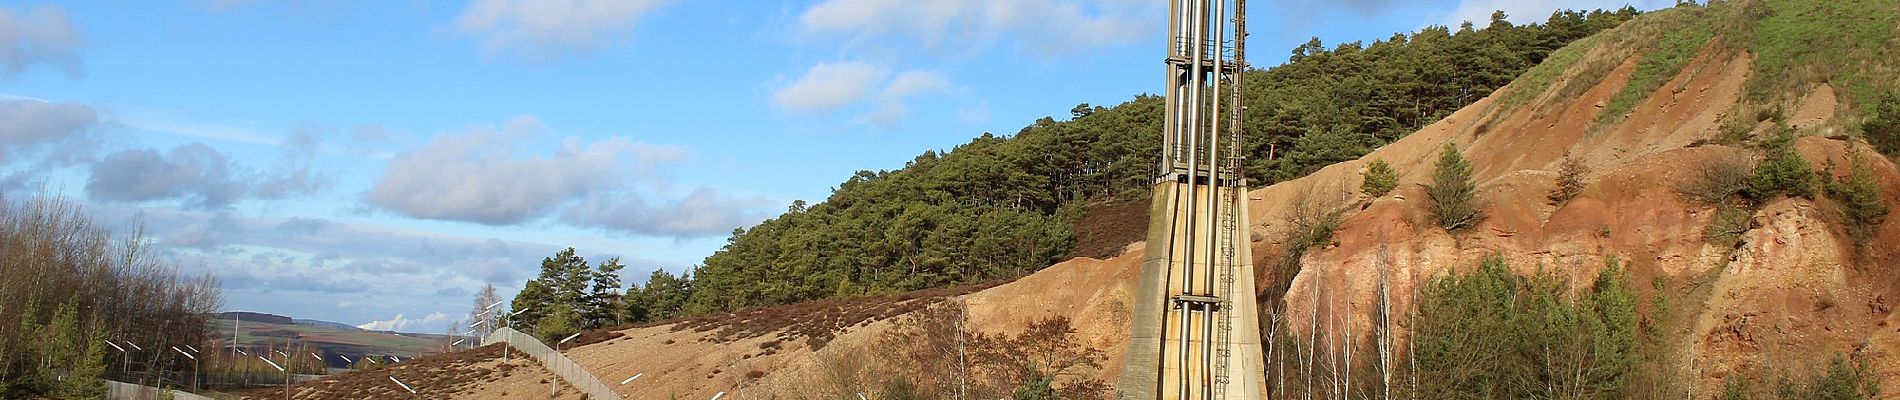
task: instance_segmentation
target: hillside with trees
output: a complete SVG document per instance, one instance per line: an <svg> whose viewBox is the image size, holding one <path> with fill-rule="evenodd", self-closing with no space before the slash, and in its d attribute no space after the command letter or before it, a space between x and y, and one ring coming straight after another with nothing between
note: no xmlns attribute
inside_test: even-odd
<svg viewBox="0 0 1900 400"><path fill-rule="evenodd" d="M1680 5L1639 15L1537 56L1535 66L1501 76L1501 83L1411 128L1383 132L1378 119L1336 118L1348 130L1306 130L1286 142L1259 141L1253 178L1248 215L1270 398L1875 399L1900 388L1900 267L1900 215L1900 170L1889 142L1900 113L1900 3L1872 0L1821 2L1762 0ZM821 204L795 204L790 213L741 233L689 277L662 276L622 295L625 322L686 318L614 327L587 334L563 353L601 377L646 377L614 390L634 398L737 395L783 398L1104 398L1103 382L1117 382L1128 339L1132 294L1142 271L1144 242L1105 258L1068 257L1034 239L1033 232L1072 233L1074 219L1118 198L1141 198L1147 162L1073 155L1118 143L1116 124L1152 123L1153 97L1110 108L1077 107L1069 121L1044 120L1008 138L988 136L944 154L930 153L901 170L859 174ZM579 316L598 287L558 255L545 262L542 288L561 287ZM1273 73L1349 52L1314 45L1295 52L1298 62L1246 75L1257 84ZM456 393L492 396L535 384L533 375L463 388ZM1534 40L1453 55L1455 59L1507 59ZM1500 23L1458 32L1451 39L1533 29ZM1383 144L1362 150L1318 145L1327 136ZM988 277L1007 278L987 284L881 294ZM1333 90L1370 75L1364 70L1311 88ZM1403 49L1429 41L1407 36L1405 44L1343 47ZM983 216L1017 222L988 232ZM1037 257L1067 258L1046 267L1027 261ZM1073 171L1052 160L1087 160ZM1288 99L1329 99L1326 90Z"/></svg>
<svg viewBox="0 0 1900 400"><path fill-rule="evenodd" d="M1045 117L1011 135L986 134L946 152L926 151L895 171L861 171L842 182L824 202L795 202L782 214L749 229L735 231L725 246L680 280L691 295L675 314L668 303L648 319L692 315L816 299L893 293L1024 275L1069 257L1077 238L1073 226L1091 204L1146 197L1158 153L1161 112L1159 97L1143 95L1113 108L1078 104L1064 122ZM1486 26L1434 27L1369 43L1349 42L1327 48L1318 38L1294 49L1284 65L1245 72L1247 172L1256 187L1303 176L1321 167L1356 158L1439 119L1501 87L1569 42L1615 26L1639 14L1628 7L1617 11L1559 11L1540 24L1514 25L1497 12Z"/></svg>
<svg viewBox="0 0 1900 400"><path fill-rule="evenodd" d="M124 236L112 235L73 201L45 195L26 197L11 195L0 199L0 272L0 338L0 398L95 399L105 395L105 376L127 381L178 382L193 370L190 360L166 350L169 346L203 345L210 342L209 315L223 306L220 283L209 275L189 276L158 260L149 240L136 231Z"/></svg>

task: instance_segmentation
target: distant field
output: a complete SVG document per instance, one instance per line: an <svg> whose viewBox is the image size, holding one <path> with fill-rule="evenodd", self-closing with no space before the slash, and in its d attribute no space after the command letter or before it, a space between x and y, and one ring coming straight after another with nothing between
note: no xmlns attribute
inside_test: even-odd
<svg viewBox="0 0 1900 400"><path fill-rule="evenodd" d="M444 344L443 335L396 333L350 329L346 330L340 327L302 324L283 324L249 321L242 321L238 328L237 341L240 348L254 349L308 346L315 351L323 354L332 367L346 367L336 355L358 359L365 355L392 355L404 358L420 357L439 353ZM214 337L229 341L233 328L233 320L221 319L213 322Z"/></svg>

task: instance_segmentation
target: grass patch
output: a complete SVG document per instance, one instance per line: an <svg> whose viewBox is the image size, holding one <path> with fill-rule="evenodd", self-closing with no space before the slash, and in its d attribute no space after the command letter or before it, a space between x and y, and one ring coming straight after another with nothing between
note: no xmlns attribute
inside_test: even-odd
<svg viewBox="0 0 1900 400"><path fill-rule="evenodd" d="M1499 102L1501 110L1512 110L1527 103L1538 95L1543 93L1560 77L1609 35L1605 33L1581 39L1553 52L1541 63L1529 69L1510 84Z"/></svg>
<svg viewBox="0 0 1900 400"><path fill-rule="evenodd" d="M1612 98L1598 118L1599 125L1606 125L1618 122L1637 104L1681 72L1695 55L1714 38L1717 30L1714 24L1719 17L1733 8L1728 2L1704 7L1686 5L1656 12L1649 16L1660 25L1660 33L1643 54L1630 78L1629 82Z"/></svg>
<svg viewBox="0 0 1900 400"><path fill-rule="evenodd" d="M1897 76L1892 67L1900 64L1900 54L1891 46L1900 12L1893 2L1866 0L1802 1L1777 0L1749 3L1744 11L1746 43L1757 55L1754 64L1754 75L1748 85L1749 98L1766 101L1777 95L1794 95L1796 90L1820 83L1829 83L1845 91L1854 105L1872 105L1882 93L1877 86L1890 86Z"/></svg>

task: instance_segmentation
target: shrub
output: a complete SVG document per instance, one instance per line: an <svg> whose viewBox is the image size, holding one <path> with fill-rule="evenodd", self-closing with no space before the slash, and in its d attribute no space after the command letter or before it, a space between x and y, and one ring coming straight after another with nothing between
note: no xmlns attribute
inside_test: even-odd
<svg viewBox="0 0 1900 400"><path fill-rule="evenodd" d="M1794 150L1792 133L1784 129L1777 137L1767 143L1767 157L1755 166L1747 191L1749 197L1759 203L1764 203L1782 195L1812 198L1818 190L1820 181L1815 171L1809 163L1801 158Z"/></svg>
<svg viewBox="0 0 1900 400"><path fill-rule="evenodd" d="M1731 205L1721 205L1705 230L1705 239L1726 246L1733 245L1750 227L1752 214L1748 209Z"/></svg>
<svg viewBox="0 0 1900 400"><path fill-rule="evenodd" d="M1890 211L1890 205L1886 202L1884 190L1863 156L1857 151L1851 151L1849 155L1849 173L1827 185L1829 196L1840 202L1843 221L1850 235L1855 241L1857 248L1863 248L1875 233Z"/></svg>
<svg viewBox="0 0 1900 400"><path fill-rule="evenodd" d="M1678 184L1676 191L1691 201L1706 205L1719 205L1726 204L1739 195L1743 195L1749 188L1752 172L1755 168L1754 163L1745 157L1735 156L1722 156L1708 159L1701 164L1689 179Z"/></svg>
<svg viewBox="0 0 1900 400"><path fill-rule="evenodd" d="M1589 171L1580 158L1570 155L1566 155L1559 165L1558 174L1558 185L1549 196L1552 205L1557 205L1561 206L1581 194L1585 187L1583 180L1584 175Z"/></svg>
<svg viewBox="0 0 1900 400"><path fill-rule="evenodd" d="M1824 372L1813 376L1805 381L1798 381L1783 375L1776 391L1780 398L1793 399L1857 400L1880 398L1879 377L1865 361L1850 361L1838 355L1832 358Z"/></svg>
<svg viewBox="0 0 1900 400"><path fill-rule="evenodd" d="M1638 354L1636 298L1619 263L1610 260L1591 285L1572 292L1558 275L1546 271L1530 276L1516 276L1499 256L1485 258L1476 270L1464 275L1435 278L1419 292L1415 345L1418 389L1434 398L1621 398Z"/></svg>
<svg viewBox="0 0 1900 400"><path fill-rule="evenodd" d="M1748 382L1744 379L1739 379L1733 375L1724 380L1724 388L1720 398L1723 400L1748 400Z"/></svg>
<svg viewBox="0 0 1900 400"><path fill-rule="evenodd" d="M1900 93L1889 92L1885 94L1879 103L1873 107L1873 116L1862 125L1863 133L1866 139L1880 152L1891 157L1900 157Z"/></svg>
<svg viewBox="0 0 1900 400"><path fill-rule="evenodd" d="M1432 211L1438 223L1448 231L1456 232L1476 226L1484 217L1476 201L1476 188L1473 179L1471 165L1458 151L1454 146L1447 144L1435 166L1433 182L1425 188Z"/></svg>
<svg viewBox="0 0 1900 400"><path fill-rule="evenodd" d="M1368 165L1366 170L1363 174L1363 182L1361 188L1363 192L1372 197L1384 196L1396 187L1398 179L1398 174L1387 162L1381 159L1375 159Z"/></svg>

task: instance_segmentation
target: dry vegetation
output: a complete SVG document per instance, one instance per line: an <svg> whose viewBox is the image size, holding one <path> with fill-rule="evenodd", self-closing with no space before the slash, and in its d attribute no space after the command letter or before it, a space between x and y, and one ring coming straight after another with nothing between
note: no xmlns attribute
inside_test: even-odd
<svg viewBox="0 0 1900 400"><path fill-rule="evenodd" d="M192 370L190 361L168 349L172 346L208 347L207 314L221 307L222 298L218 281L208 276L184 277L171 266L158 261L148 239L139 231L116 237L109 228L96 223L76 203L46 194L24 199L12 197L0 199L0 341L0 398L28 398L46 396L62 398L91 398L103 393L104 387L96 378L107 374L126 381L177 382ZM120 345L126 352L107 346L107 340Z"/></svg>

